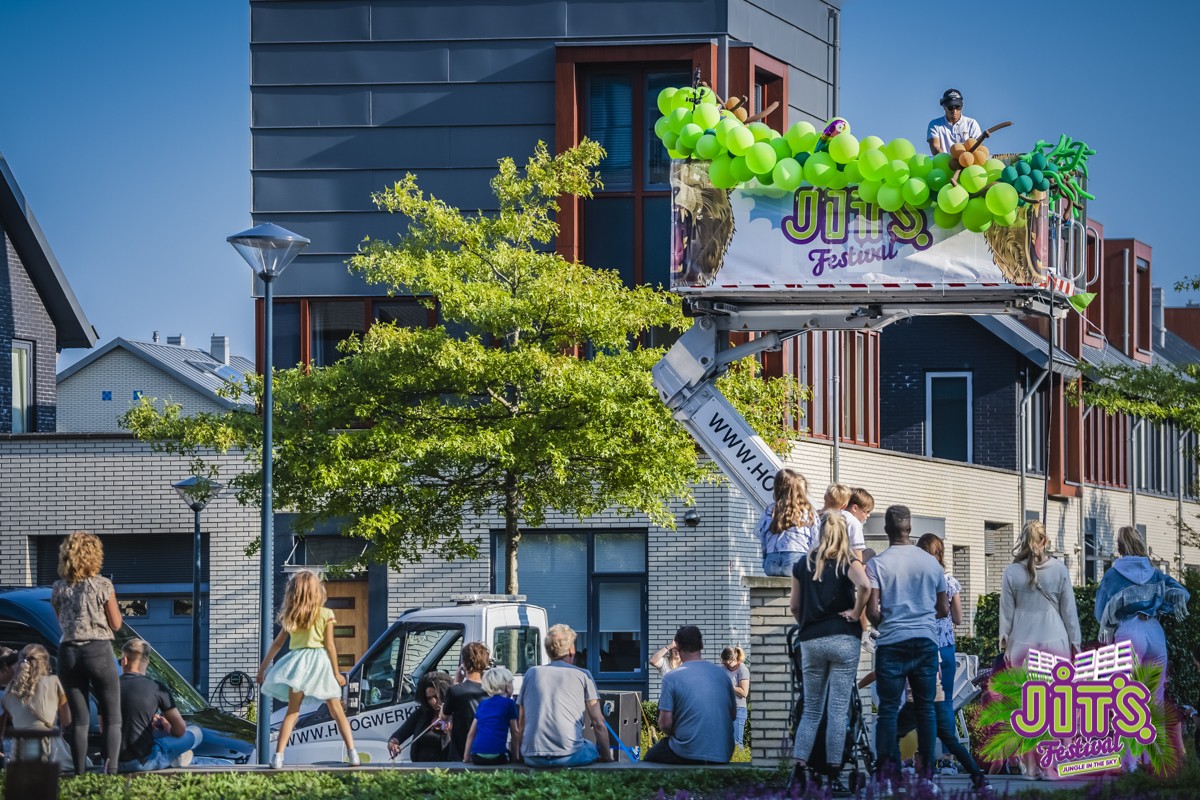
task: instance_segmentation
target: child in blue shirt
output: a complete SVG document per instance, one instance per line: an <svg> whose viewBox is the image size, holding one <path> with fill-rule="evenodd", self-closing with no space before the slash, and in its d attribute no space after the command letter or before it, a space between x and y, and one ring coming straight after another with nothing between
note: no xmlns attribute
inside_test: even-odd
<svg viewBox="0 0 1200 800"><path fill-rule="evenodd" d="M514 675L507 669L498 665L487 670L482 677L482 685L488 696L479 705L467 737L463 762L478 765L500 765L519 761L520 745L520 733L518 729L518 708L512 697L514 685Z"/></svg>

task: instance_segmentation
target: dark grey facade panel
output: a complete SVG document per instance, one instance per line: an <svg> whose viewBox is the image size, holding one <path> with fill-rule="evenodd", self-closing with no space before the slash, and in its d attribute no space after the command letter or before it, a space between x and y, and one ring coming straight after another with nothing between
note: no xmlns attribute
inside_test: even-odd
<svg viewBox="0 0 1200 800"><path fill-rule="evenodd" d="M346 264L351 254L319 256L299 256L275 282L274 294L278 297L308 297L382 295L387 294L379 287L370 285L356 273L352 274ZM262 287L259 283L254 290L255 297L262 297ZM259 222L268 219L264 217L254 221Z"/></svg>
<svg viewBox="0 0 1200 800"><path fill-rule="evenodd" d="M369 0L327 0L323 2L251 2L251 42L294 42L370 40L372 5Z"/></svg>
<svg viewBox="0 0 1200 800"><path fill-rule="evenodd" d="M825 122L832 114L830 102L830 84L794 68L789 68L788 88L789 100L789 106L808 110L808 114L818 114L821 122Z"/></svg>
<svg viewBox="0 0 1200 800"><path fill-rule="evenodd" d="M479 125L485 116L488 125L554 124L554 100L555 86L552 72L546 81L503 84L458 84L446 86L385 86L373 88L371 92L372 124L378 126Z"/></svg>
<svg viewBox="0 0 1200 800"><path fill-rule="evenodd" d="M566 7L567 33L568 37L589 38L616 37L627 39L705 35L716 35L726 31L725 12L726 0L652 0L616 2L609 0L571 0Z"/></svg>
<svg viewBox="0 0 1200 800"><path fill-rule="evenodd" d="M498 3L480 0L377 0L372 5L372 37L376 40L515 39L524 38L558 38L565 35L568 10L579 3L562 0L528 0Z"/></svg>
<svg viewBox="0 0 1200 800"><path fill-rule="evenodd" d="M339 255L355 252L365 238L396 241L409 224L406 216L381 211L349 212L295 213L274 212L261 217L308 238L312 241L305 251L317 255Z"/></svg>
<svg viewBox="0 0 1200 800"><path fill-rule="evenodd" d="M837 0L729 0L730 32L734 33L734 20L753 18L753 12L764 12L823 41L830 41L831 29L829 19L829 9L841 7Z"/></svg>
<svg viewBox="0 0 1200 800"><path fill-rule="evenodd" d="M757 49L794 66L814 76L826 76L829 70L830 56L827 9L822 2L792 2L797 11L819 7L820 14L805 15L805 23L812 27L805 27L764 10L756 4L742 0L732 0L730 10L730 34L739 40L753 43ZM809 16L819 17L819 20L808 20Z"/></svg>
<svg viewBox="0 0 1200 800"><path fill-rule="evenodd" d="M555 55L553 40L493 40L451 43L408 42L253 45L251 52L251 87L266 86L444 83L449 82L512 82L553 80Z"/></svg>
<svg viewBox="0 0 1200 800"><path fill-rule="evenodd" d="M816 127L822 126L829 120L821 118L817 118L807 111L801 109L789 104L788 123L790 125L800 121L806 121L812 124Z"/></svg>
<svg viewBox="0 0 1200 800"><path fill-rule="evenodd" d="M493 167L500 158L510 155L521 160L532 152L537 141L554 142L554 128L551 124L486 128L464 127L261 130L254 132L252 151L253 170L382 169L411 169L447 167L472 168Z"/></svg>
<svg viewBox="0 0 1200 800"><path fill-rule="evenodd" d="M255 213L266 214L297 212L371 212L377 209L371 198L372 194L391 186L409 171L408 169L349 171L332 170L308 172L255 172L252 177ZM489 209L496 204L488 183L496 172L495 167L472 169L429 169L416 172L422 190L452 205L466 210Z"/></svg>
<svg viewBox="0 0 1200 800"><path fill-rule="evenodd" d="M366 126L371 124L371 87L355 86L351 87L282 87L276 88L258 87L252 93L251 124L254 128L271 127L337 127Z"/></svg>

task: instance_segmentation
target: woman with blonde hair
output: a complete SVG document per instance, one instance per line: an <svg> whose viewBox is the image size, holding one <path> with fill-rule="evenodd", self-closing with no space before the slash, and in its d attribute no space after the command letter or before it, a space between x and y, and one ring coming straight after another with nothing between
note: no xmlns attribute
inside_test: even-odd
<svg viewBox="0 0 1200 800"><path fill-rule="evenodd" d="M825 763L811 766L812 777L819 782L819 774L829 775L834 792L843 790L837 777L841 769L846 728L859 660L861 631L859 620L867 604L870 590L865 569L851 548L846 521L841 514L828 514L822 521L819 540L806 557L796 564L793 571L790 607L800 629L796 637L801 646L804 695L802 719L797 729L793 752L794 762L793 785L804 786L810 776L805 774L814 747L816 733L823 714L826 720Z"/></svg>
<svg viewBox="0 0 1200 800"><path fill-rule="evenodd" d="M89 694L95 695L101 720L106 773L116 774L121 743L122 719L118 677L112 642L123 623L112 582L99 574L103 563L103 548L99 537L85 531L74 531L60 546L58 568L60 579L53 584L51 601L62 630L57 666L58 675L65 690L71 714L70 743L76 774L83 774L86 768L88 730L90 725Z"/></svg>
<svg viewBox="0 0 1200 800"><path fill-rule="evenodd" d="M819 518L808 498L808 483L799 471L784 467L776 474L774 484L774 501L764 512L759 522L757 530L763 554L763 570L767 576L790 577L794 565L805 556L816 541L818 534Z"/></svg>
<svg viewBox="0 0 1200 800"><path fill-rule="evenodd" d="M1000 646L1010 666L1023 666L1029 650L1034 649L1073 659L1081 644L1081 635L1072 583L1065 565L1050 554L1050 543L1044 524L1036 519L1026 523L1014 552L1014 561L1003 572L1000 605Z"/></svg>
<svg viewBox="0 0 1200 800"><path fill-rule="evenodd" d="M48 651L40 644L29 644L21 651L11 683L0 705L14 729L55 731L56 723L65 729L72 723L66 695L58 677L52 673ZM55 761L64 769L72 768L72 757L58 736L48 737L41 741L41 757Z"/></svg>

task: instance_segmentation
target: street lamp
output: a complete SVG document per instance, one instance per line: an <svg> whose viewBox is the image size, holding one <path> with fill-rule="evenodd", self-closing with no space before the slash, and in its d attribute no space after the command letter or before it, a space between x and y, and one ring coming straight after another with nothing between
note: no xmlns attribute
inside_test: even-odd
<svg viewBox="0 0 1200 800"><path fill-rule="evenodd" d="M200 514L209 502L218 497L224 486L220 483L201 476L193 476L173 484L174 489L194 513L193 570L192 603L192 632L191 673L193 686L200 687L200 639L201 601L200 597L202 552Z"/></svg>
<svg viewBox="0 0 1200 800"><path fill-rule="evenodd" d="M272 379L273 367L273 310L272 283L289 263L309 244L310 240L274 224L265 223L229 237L228 241L249 265L264 285L263 436L262 465L263 483L261 537L260 594L260 657L265 658L272 640L273 574L273 492L272 485L273 439L272 429L273 407ZM260 764L268 764L270 756L270 700L260 692L257 709L257 756Z"/></svg>

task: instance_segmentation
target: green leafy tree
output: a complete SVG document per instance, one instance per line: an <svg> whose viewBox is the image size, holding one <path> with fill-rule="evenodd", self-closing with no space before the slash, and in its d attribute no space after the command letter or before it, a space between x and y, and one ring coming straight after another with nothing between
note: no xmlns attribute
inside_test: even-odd
<svg viewBox="0 0 1200 800"><path fill-rule="evenodd" d="M379 207L406 216L408 229L398 243L365 242L351 268L389 292L417 295L445 324L429 330L378 324L340 346L344 357L328 367L280 372L276 382L276 502L298 513L301 526L323 519L346 519L345 533L373 542L373 559L396 566L430 555L446 558L475 557L476 547L461 534L469 519L493 513L504 519L506 592L518 591L517 559L522 525L539 527L551 510L585 517L609 508L646 514L655 524L674 527L669 501L690 496L690 486L713 475L689 437L656 396L650 372L665 350L643 344L651 330L681 330L688 326L677 298L658 287L625 287L617 273L564 260L553 248L559 196L589 197L601 184L595 169L604 154L599 144L588 141L553 157L541 142L523 169L506 157L491 183L498 211L466 213L422 192L411 174L374 198ZM261 440L258 416L244 411L182 417L178 408L145 401L126 415L125 425L163 448L190 453L241 447L257 460ZM755 429L780 451L795 437L789 416L799 407L796 380L762 380L753 361L730 370L721 384ZM233 479L244 502L259 501L260 473L252 470ZM261 382L251 377L245 387L229 387L261 398Z"/></svg>

